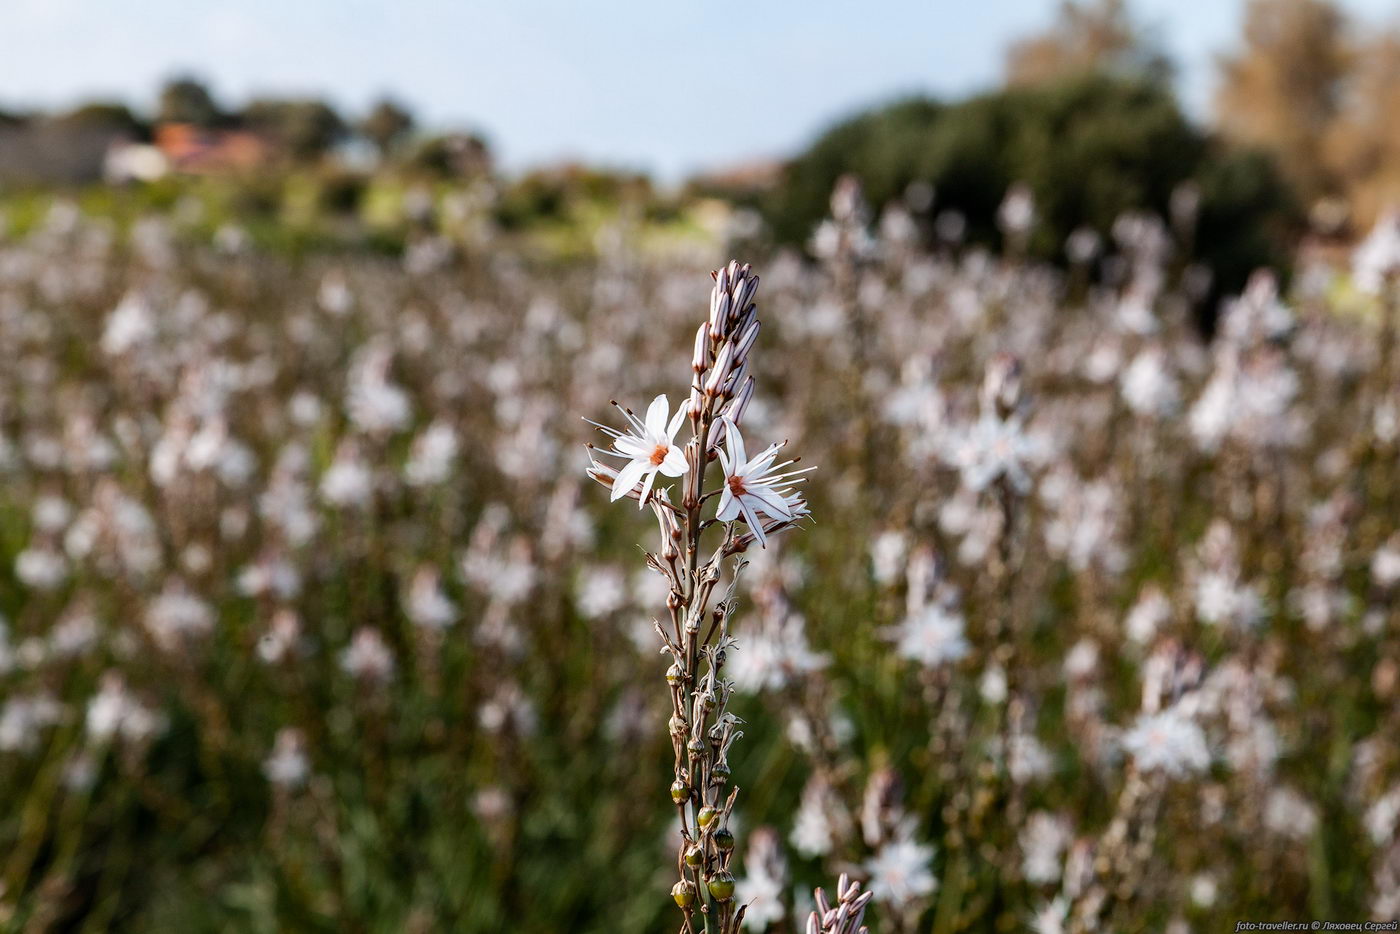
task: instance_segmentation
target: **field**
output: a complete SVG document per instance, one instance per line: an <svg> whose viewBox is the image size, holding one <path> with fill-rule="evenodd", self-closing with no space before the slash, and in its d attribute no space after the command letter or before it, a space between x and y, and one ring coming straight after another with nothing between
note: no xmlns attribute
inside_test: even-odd
<svg viewBox="0 0 1400 934"><path fill-rule="evenodd" d="M256 246L230 230L192 236L169 211L121 229L60 202L0 250L0 923L14 931L665 932L684 922L672 899L679 845L667 656L652 620L670 632L667 578L646 566L657 517L587 477L588 445L610 442L583 419L620 425L613 399L641 414L659 393L677 410L691 392L693 343L726 252L696 243L657 249L621 221L569 258L488 237L465 248L425 236L400 257L347 249L294 256ZM1400 917L1400 615L1400 409L1393 295L1400 254L1380 235L1350 264L1301 263L1286 288L1265 272L1227 302L1212 340L1196 325L1210 286L1177 230L1150 216L1124 216L1102 243L1081 236L1065 269L1018 258L1014 209L1003 256L935 237L896 207L873 219L847 187L806 255L760 248L750 255L763 327L746 363L756 388L741 421L750 454L785 438L802 460L807 517L722 565L720 593L734 586L720 707L731 715L735 905L747 904L746 930L803 931L814 890L848 873L874 895L864 919L873 931L1232 931L1236 921Z"/></svg>

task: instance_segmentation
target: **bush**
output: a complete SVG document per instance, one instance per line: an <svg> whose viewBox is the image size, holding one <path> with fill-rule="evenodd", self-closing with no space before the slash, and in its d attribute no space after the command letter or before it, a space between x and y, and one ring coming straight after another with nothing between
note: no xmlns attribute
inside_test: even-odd
<svg viewBox="0 0 1400 934"><path fill-rule="evenodd" d="M777 240L802 244L827 211L827 197L838 177L849 172L860 178L873 205L880 206L899 196L916 180L934 184L937 195L932 211L955 209L966 215L970 240L999 246L995 212L1009 186L1026 183L1035 197L1040 222L1028 249L1041 258L1060 258L1065 238L1080 225L1107 232L1118 215L1129 210L1150 210L1166 216L1172 191L1185 180L1197 180L1203 195L1197 240L1199 257L1216 269L1222 286L1237 287L1254 267L1277 262L1300 218L1295 203L1271 162L1263 156L1226 151L1186 119L1169 90L1157 82L1094 76L1055 85L1007 89L948 105L922 98L905 100L858 115L835 126L786 166L781 183L759 203Z"/></svg>

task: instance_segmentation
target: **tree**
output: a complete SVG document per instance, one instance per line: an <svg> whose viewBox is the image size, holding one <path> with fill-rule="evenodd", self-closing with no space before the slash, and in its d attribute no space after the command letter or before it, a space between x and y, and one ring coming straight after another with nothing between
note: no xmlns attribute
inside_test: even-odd
<svg viewBox="0 0 1400 934"><path fill-rule="evenodd" d="M213 127L221 122L223 115L208 89L202 82L195 78L186 76L176 78L166 83L159 95L157 114L157 123L186 123L205 128Z"/></svg>
<svg viewBox="0 0 1400 934"><path fill-rule="evenodd" d="M135 138L144 138L148 133L148 127L124 103L100 101L83 104L72 110L57 117L56 122L67 126L116 132Z"/></svg>
<svg viewBox="0 0 1400 934"><path fill-rule="evenodd" d="M1250 0L1245 19L1243 49L1221 61L1221 79L1215 99L1215 120L1220 131L1227 139L1267 148L1277 155L1282 168L1308 201L1336 191L1340 184L1325 159L1324 142L1344 102L1343 92L1352 60L1345 18L1329 0Z"/></svg>
<svg viewBox="0 0 1400 934"><path fill-rule="evenodd" d="M374 144L379 153L381 159L386 159L411 131L415 125L414 117L405 107L390 99L386 98L378 101L360 123L359 130L364 137Z"/></svg>
<svg viewBox="0 0 1400 934"><path fill-rule="evenodd" d="M1062 0L1057 21L1046 33L1025 38L1013 44L1007 52L1004 66L1006 82L1010 86L1033 85L1079 78L1100 72L1122 77L1161 80L1169 79L1172 69L1169 60L1156 44L1132 19L1124 0Z"/></svg>
<svg viewBox="0 0 1400 934"><path fill-rule="evenodd" d="M1393 117L1400 110L1400 33L1389 30L1357 47L1353 61L1354 68L1341 112L1328 128L1325 144L1325 161L1345 188L1354 224L1361 229L1369 228L1381 212L1397 206L1400 201L1400 129Z"/></svg>
<svg viewBox="0 0 1400 934"><path fill-rule="evenodd" d="M313 161L320 158L345 136L348 127L340 116L327 102L314 99L258 99L249 103L241 112L241 121L247 127L264 134L276 142L294 159L301 161Z"/></svg>
<svg viewBox="0 0 1400 934"><path fill-rule="evenodd" d="M1028 186L1040 218L1028 247L1033 255L1049 259L1062 259L1066 237L1081 226L1108 232L1119 214L1136 209L1168 215L1172 194L1183 181L1196 180L1203 192L1197 241L1199 256L1218 270L1221 289L1237 288L1254 266L1280 263L1297 221L1296 205L1266 156L1235 157L1187 120L1167 86L1157 82L1100 75L1054 85L1010 88L949 105L919 97L872 110L835 126L784 167L781 181L759 204L777 240L803 245L824 215L835 180L848 173L860 179L866 196L877 209L902 197L914 182L928 183L936 192L932 213L954 208L964 215L970 241L998 245L997 209L1008 190L1018 182Z"/></svg>

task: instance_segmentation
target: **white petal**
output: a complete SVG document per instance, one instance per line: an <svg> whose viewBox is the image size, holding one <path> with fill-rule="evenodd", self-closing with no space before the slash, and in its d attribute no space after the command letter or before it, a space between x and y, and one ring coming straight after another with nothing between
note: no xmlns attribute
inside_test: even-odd
<svg viewBox="0 0 1400 934"><path fill-rule="evenodd" d="M665 433L669 411L669 405L667 397L663 394L657 396L649 406L646 417L646 427L653 438L659 438L666 437Z"/></svg>
<svg viewBox="0 0 1400 934"><path fill-rule="evenodd" d="M630 435L626 435L616 440L613 445L615 450L629 457L645 459L650 457L654 450L655 445L649 445L643 440Z"/></svg>
<svg viewBox="0 0 1400 934"><path fill-rule="evenodd" d="M745 517L746 521L754 535L760 546L766 548L766 540L762 526L762 523L750 507L745 497L741 496L738 500Z"/></svg>
<svg viewBox="0 0 1400 934"><path fill-rule="evenodd" d="M727 486L722 490L719 506L716 517L720 522L730 522L737 518L740 512L739 500L735 497Z"/></svg>
<svg viewBox="0 0 1400 934"><path fill-rule="evenodd" d="M680 476L687 472L689 466L683 451L678 447L672 446L668 452L660 467L661 472L667 476L674 477Z"/></svg>
<svg viewBox="0 0 1400 934"><path fill-rule="evenodd" d="M649 461L638 459L630 462L619 470L618 475L614 481L610 500L616 501L624 497L634 489L637 483L649 467Z"/></svg>
<svg viewBox="0 0 1400 934"><path fill-rule="evenodd" d="M670 423L667 427L666 440L672 440L687 416L687 409L686 405L682 404L673 416Z"/></svg>
<svg viewBox="0 0 1400 934"><path fill-rule="evenodd" d="M772 488L761 485L749 485L747 494L761 510L776 518L792 519L793 517L782 495Z"/></svg>
<svg viewBox="0 0 1400 934"><path fill-rule="evenodd" d="M639 510L645 507L648 494L651 490L657 475L657 471L653 469L647 471L638 504Z"/></svg>
<svg viewBox="0 0 1400 934"><path fill-rule="evenodd" d="M747 461L746 451L743 438L737 426L730 422L727 428L727 438L730 456L736 471Z"/></svg>

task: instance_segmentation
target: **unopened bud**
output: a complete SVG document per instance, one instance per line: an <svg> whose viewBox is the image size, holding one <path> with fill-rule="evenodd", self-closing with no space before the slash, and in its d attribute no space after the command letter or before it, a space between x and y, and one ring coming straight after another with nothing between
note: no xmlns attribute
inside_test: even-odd
<svg viewBox="0 0 1400 934"><path fill-rule="evenodd" d="M710 360L709 331L709 325L707 321L701 325L697 331L694 345L692 366L696 373L701 373L708 367Z"/></svg>
<svg viewBox="0 0 1400 934"><path fill-rule="evenodd" d="M705 382L704 389L705 395L714 396L731 374L733 359L733 344L727 342L721 348Z"/></svg>
<svg viewBox="0 0 1400 934"><path fill-rule="evenodd" d="M754 318L747 326L738 337L735 355L735 360L741 363L746 360L747 356L757 339L760 328L760 322Z"/></svg>

